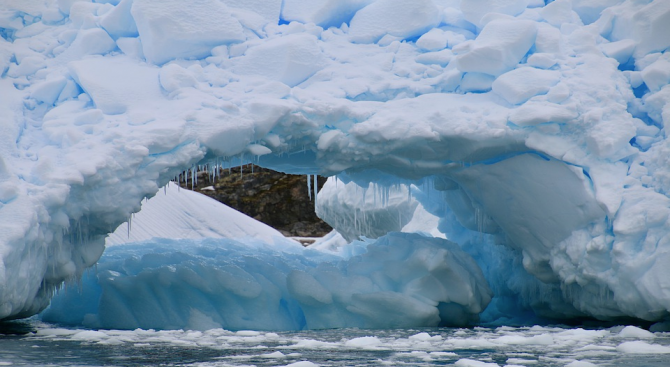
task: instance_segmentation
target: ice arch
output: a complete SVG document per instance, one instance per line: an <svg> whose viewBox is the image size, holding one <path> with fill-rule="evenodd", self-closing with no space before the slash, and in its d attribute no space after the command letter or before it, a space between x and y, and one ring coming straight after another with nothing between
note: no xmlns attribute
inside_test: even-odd
<svg viewBox="0 0 670 367"><path fill-rule="evenodd" d="M451 211L442 213L443 221L456 219L464 228L496 233L522 255L524 269L559 292L570 313L605 318L631 316L654 321L668 317L670 298L666 280L669 216L670 210L666 129L668 118L668 44L664 26L670 11L663 0L642 4L627 0L601 11L601 16L559 0L548 5L519 1L488 14L485 0L466 10L428 1L439 13L404 8L399 1L353 2L327 20L328 1L317 12L319 25L350 18L350 24L324 29L311 23L289 22L289 11L278 6L256 11L255 2L241 10L214 0L200 0L187 7L183 1L125 0L119 2L11 1L2 15L0 49L2 135L0 169L0 319L26 317L45 307L53 290L66 279L74 279L101 256L105 235L139 209L139 202L185 169L207 163L255 160L267 167L293 173L332 175L342 172L362 182L375 180L375 171L409 182L431 176ZM407 26L399 30L388 27L398 21Z"/></svg>

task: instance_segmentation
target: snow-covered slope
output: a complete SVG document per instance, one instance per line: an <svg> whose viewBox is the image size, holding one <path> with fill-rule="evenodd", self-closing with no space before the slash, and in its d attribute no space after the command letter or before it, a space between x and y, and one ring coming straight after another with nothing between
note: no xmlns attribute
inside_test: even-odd
<svg viewBox="0 0 670 367"><path fill-rule="evenodd" d="M0 4L0 127L0 319L32 315L46 306L53 290L65 280L76 278L102 255L105 236L140 209L140 202L185 169L202 164L225 164L254 159L264 166L294 173L331 175L343 172L366 188L370 182L389 187L413 183L430 188L419 200L425 209L440 218L439 229L473 255L501 301L498 312L515 303L549 316L635 317L653 321L669 317L670 142L666 137L670 112L670 2L619 0L596 2L557 0L545 3L537 0L407 1L400 0L239 2L211 0L106 0L102 1L10 0ZM502 270L516 275L507 279Z"/></svg>
<svg viewBox="0 0 670 367"><path fill-rule="evenodd" d="M145 241L157 237L164 238L181 239L222 238L239 239L252 238L269 244L288 241L280 232L206 196L186 189L181 189L175 184L169 184L155 196L149 200L143 201L141 211L133 216L131 220L121 225L106 238L106 247L122 244Z"/></svg>

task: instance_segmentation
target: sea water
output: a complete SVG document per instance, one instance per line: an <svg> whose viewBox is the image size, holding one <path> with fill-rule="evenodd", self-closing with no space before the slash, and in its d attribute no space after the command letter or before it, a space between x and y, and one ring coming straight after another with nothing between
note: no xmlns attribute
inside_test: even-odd
<svg viewBox="0 0 670 367"><path fill-rule="evenodd" d="M575 367L606 366L666 367L670 365L670 333L651 333L636 327L585 328L554 326L476 328L436 328L380 330L346 329L288 332L230 331L219 329L202 331L166 330L97 330L66 328L31 320L0 324L0 365L31 366L288 366L302 367L323 366L430 366L434 365L476 367L517 366L566 366Z"/></svg>

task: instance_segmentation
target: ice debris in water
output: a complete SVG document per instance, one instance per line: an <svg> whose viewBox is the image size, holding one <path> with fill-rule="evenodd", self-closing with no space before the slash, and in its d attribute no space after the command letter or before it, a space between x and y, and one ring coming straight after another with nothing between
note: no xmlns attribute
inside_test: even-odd
<svg viewBox="0 0 670 367"><path fill-rule="evenodd" d="M495 297L482 317L502 320L530 315L555 318L594 317L600 319L631 317L656 322L670 318L669 266L670 178L668 127L670 103L669 2L623 0L592 3L581 1L399 1L233 1L199 0L47 1L8 0L0 14L0 108L4 128L0 137L0 319L27 317L47 307L51 295L66 281L75 281L102 256L106 236L140 209L140 202L187 169L215 163L218 157L232 157L238 165L255 158L260 165L291 173L347 176L360 187L385 192L394 213L392 225L383 222L374 200L351 220L337 211L356 201L343 194L321 193L315 203L319 212L343 220L337 224L348 239L363 234L383 235L389 228L413 223L402 213L416 213L438 224L436 230L460 245L480 267ZM411 198L422 182L434 182L434 188L417 191L416 201L395 202L396 190ZM473 276L474 288L485 286Z"/></svg>
<svg viewBox="0 0 670 367"><path fill-rule="evenodd" d="M655 338L644 342L621 339L618 335L619 327L597 330L571 329L555 327L514 327L457 329L453 328L428 329L424 331L413 329L372 330L346 329L323 331L282 332L234 331L212 329L204 331L184 330L88 330L55 328L47 324L37 326L36 332L25 337L25 343L30 350L27 354L32 355L45 348L29 348L32 344L46 345L72 342L74 355L81 350L87 353L100 346L113 345L117 354L125 356L146 355L147 351L170 349L175 351L197 349L201 351L209 350L220 355L214 363L245 367L253 359L265 364L313 363L317 365L334 364L350 364L352 359L362 363L378 365L423 365L427 364L481 366L519 366L548 365L581 367L608 364L627 366L663 362L670 342L668 333L655 333ZM24 361L16 353L4 357L16 365ZM222 350L230 352L220 356ZM212 355L204 353L206 359Z"/></svg>

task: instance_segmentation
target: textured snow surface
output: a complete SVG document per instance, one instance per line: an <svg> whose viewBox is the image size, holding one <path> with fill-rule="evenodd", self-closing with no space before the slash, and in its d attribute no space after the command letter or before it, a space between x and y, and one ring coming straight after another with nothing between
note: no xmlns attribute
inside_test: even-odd
<svg viewBox="0 0 670 367"><path fill-rule="evenodd" d="M502 320L532 316L565 318L586 316L607 319L628 316L656 322L670 318L670 141L666 138L670 119L670 4L663 0L561 1L489 0L457 1L253 1L243 2L207 0L38 1L6 0L0 6L0 293L0 319L29 316L46 307L54 290L67 280L75 280L103 254L105 237L140 209L140 203L184 170L251 161L290 173L336 175L361 187L359 193L336 190L319 198L343 224L346 237L379 234L411 222L400 215L420 206L438 220L437 229L475 259L495 296L482 317ZM394 223L365 222L383 216L376 203L360 194L371 189L387 199ZM352 203L365 203L364 218L349 219L337 208L351 208ZM395 193L408 189L406 204L394 200Z"/></svg>

